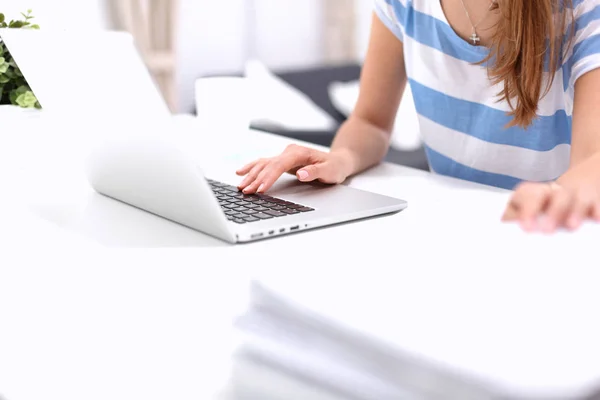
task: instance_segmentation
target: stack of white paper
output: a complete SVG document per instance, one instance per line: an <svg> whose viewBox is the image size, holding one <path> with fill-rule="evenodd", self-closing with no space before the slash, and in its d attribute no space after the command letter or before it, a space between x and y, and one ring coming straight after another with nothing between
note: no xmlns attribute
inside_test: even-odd
<svg viewBox="0 0 600 400"><path fill-rule="evenodd" d="M327 398L376 400L395 399L447 399L451 392L456 399L482 399L493 398L487 390L473 383L468 384L464 381L443 371L432 364L428 365L414 356L397 351L388 344L349 326L336 325L332 320L311 310L299 307L262 284L255 282L252 288L250 311L238 320L237 326L242 333L243 340L238 355L247 361L270 368L306 384L313 389L318 388L332 396ZM266 392L270 392L271 381L264 388ZM333 291L330 296L338 296Z"/></svg>
<svg viewBox="0 0 600 400"><path fill-rule="evenodd" d="M270 397L271 385L280 378L254 383L254 390L265 390L265 398L314 400L318 398L366 400L409 399L586 399L600 381L600 347L594 337L600 332L583 308L593 308L591 298L580 296L587 286L585 277L559 273L548 274L544 283L539 283L541 269L521 269L520 280L517 268L507 266L505 271L464 275L465 270L456 269L454 278L447 272L436 277L434 268L422 267L411 276L406 275L407 268L398 267L397 276L349 272L339 276L336 282L323 266L323 276L311 274L256 280L251 287L248 309L236 322L242 339L236 354L239 359L272 370L274 376L281 376L332 396L322 397L290 394ZM565 292L576 287L582 293L557 295L556 288L561 281ZM577 329L577 341L568 335Z"/></svg>

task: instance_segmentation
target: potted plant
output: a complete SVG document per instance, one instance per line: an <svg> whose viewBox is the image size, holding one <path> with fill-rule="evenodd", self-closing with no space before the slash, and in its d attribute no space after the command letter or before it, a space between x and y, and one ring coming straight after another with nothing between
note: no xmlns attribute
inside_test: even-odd
<svg viewBox="0 0 600 400"><path fill-rule="evenodd" d="M20 110L35 110L41 108L40 104L17 65L15 61L11 56L6 46L2 41L0 32L0 108L9 111ZM28 10L27 13L21 13L22 19L7 21L4 14L0 13L0 28L19 29L39 29L38 25L33 23L32 10Z"/></svg>

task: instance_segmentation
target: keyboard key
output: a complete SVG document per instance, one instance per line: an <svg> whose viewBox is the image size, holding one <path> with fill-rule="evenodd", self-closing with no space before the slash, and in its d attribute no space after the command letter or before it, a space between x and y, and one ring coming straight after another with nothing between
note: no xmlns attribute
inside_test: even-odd
<svg viewBox="0 0 600 400"><path fill-rule="evenodd" d="M265 214L270 215L276 217L280 217L285 215L287 215L281 212L272 210L269 210L264 212Z"/></svg>
<svg viewBox="0 0 600 400"><path fill-rule="evenodd" d="M213 180L206 179L218 200L220 205L228 219L240 224L278 217L314 211L312 208L290 202L282 199L278 199L266 194L257 194L247 195L242 193L237 187Z"/></svg>
<svg viewBox="0 0 600 400"><path fill-rule="evenodd" d="M266 213L258 213L253 216L262 220L269 219L273 218L273 216L265 214Z"/></svg>

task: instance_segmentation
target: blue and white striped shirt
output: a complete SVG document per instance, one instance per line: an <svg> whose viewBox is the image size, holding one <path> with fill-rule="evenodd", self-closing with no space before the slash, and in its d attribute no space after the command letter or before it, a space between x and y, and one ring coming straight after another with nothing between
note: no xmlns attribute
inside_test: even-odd
<svg viewBox="0 0 600 400"><path fill-rule="evenodd" d="M589 71L600 67L600 0L574 0L576 37L571 50L557 74L551 89L539 104L538 117L527 130L518 127L504 128L511 119L506 113L511 109L506 101L498 101L499 86L491 85L485 66L472 65L486 57L489 50L482 46L472 46L457 35L448 23L439 0L375 0L375 11L381 20L403 43L406 68L419 119L420 131L425 147L431 170L436 173L513 190L522 181L551 181L561 176L569 168L574 88L576 80Z"/></svg>

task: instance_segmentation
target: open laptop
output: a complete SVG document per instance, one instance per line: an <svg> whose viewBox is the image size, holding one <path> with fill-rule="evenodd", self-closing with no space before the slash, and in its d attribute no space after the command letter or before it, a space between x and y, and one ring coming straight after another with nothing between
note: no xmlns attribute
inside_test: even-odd
<svg viewBox="0 0 600 400"><path fill-rule="evenodd" d="M154 134L130 134L131 132L112 133L105 138L99 138L99 143L88 159L87 171L90 184L99 193L191 228L232 243L248 242L366 218L399 212L407 207L406 201L339 185L303 184L294 179L281 179L268 195L244 195L234 186L207 178L195 161L168 139ZM111 32L71 33L64 31L0 31L0 34L45 110L68 114L78 107L83 114L98 121L124 118L138 130L150 125L169 124L169 111L136 50L132 38L128 34ZM72 104L64 94L64 87L55 80L66 79L72 83L74 76L81 80L80 88L91 100L84 107ZM69 67L56 75L49 72L45 64L49 55L49 48L55 59L69 59ZM168 131L176 126L169 125L159 130ZM105 69L101 63L109 63ZM122 90L126 95L117 95Z"/></svg>

